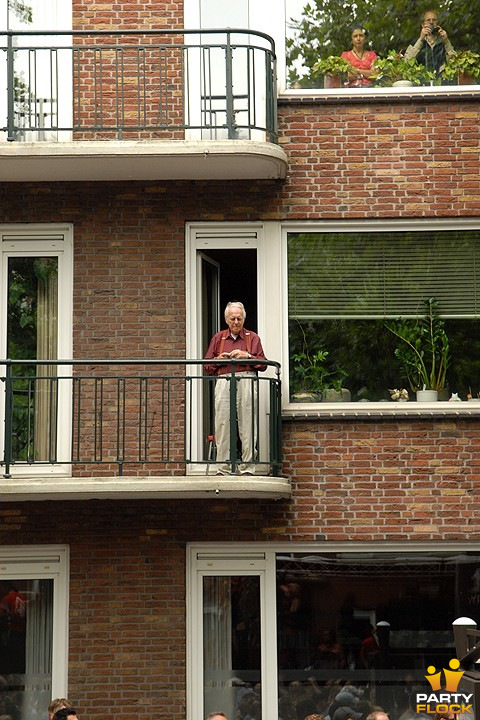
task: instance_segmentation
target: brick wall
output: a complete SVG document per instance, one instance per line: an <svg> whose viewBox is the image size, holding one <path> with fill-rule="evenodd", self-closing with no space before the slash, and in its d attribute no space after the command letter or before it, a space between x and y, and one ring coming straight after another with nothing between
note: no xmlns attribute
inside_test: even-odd
<svg viewBox="0 0 480 720"><path fill-rule="evenodd" d="M279 112L280 144L292 159L286 186L287 195L283 209L287 219L396 218L478 216L480 212L480 106L478 101L459 100L438 102L414 101L410 103L383 101L338 104L291 101L282 101Z"/></svg>
<svg viewBox="0 0 480 720"><path fill-rule="evenodd" d="M478 424L474 419L434 421L286 421L284 425L285 472L292 477L293 497L289 502L231 501L176 501L1 504L0 509L0 544L67 543L71 546L71 576L69 693L84 717L98 717L113 706L119 719L145 714L157 720L183 720L185 697L185 543L189 541L364 540L478 540L480 536L478 513ZM294 102L280 105L280 139L291 160L287 182L170 182L166 183L4 184L0 189L0 222L73 222L75 235L74 343L75 357L185 356L184 226L186 221L392 217L443 217L478 216L480 209L478 185L478 104L465 100L459 104L441 103L323 105Z"/></svg>

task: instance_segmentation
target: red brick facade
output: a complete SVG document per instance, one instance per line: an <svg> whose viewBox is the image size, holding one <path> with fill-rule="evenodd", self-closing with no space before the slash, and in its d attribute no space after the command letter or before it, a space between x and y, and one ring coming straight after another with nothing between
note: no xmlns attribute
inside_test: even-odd
<svg viewBox="0 0 480 720"><path fill-rule="evenodd" d="M439 420L286 420L284 424L284 473L292 479L293 497L288 501L203 501L198 501L3 503L0 509L0 545L67 543L71 547L69 695L78 705L81 718L93 718L112 712L121 720L137 715L163 720L183 720L185 713L185 543L194 541L367 540L431 541L480 539L479 496L478 420L447 418ZM470 99L433 101L423 100L331 103L308 101L280 101L280 142L290 158L286 183L269 181L220 183L203 181L4 185L0 189L0 223L38 223L71 222L74 226L74 357L185 357L185 223L191 221L311 220L315 219L473 217L480 215L479 138L480 102ZM115 23L134 29L182 23L179 4L172 2L166 15L164 2L146 4L144 10L132 12L127 3L119 3ZM76 27L111 28L111 3L77 3Z"/></svg>

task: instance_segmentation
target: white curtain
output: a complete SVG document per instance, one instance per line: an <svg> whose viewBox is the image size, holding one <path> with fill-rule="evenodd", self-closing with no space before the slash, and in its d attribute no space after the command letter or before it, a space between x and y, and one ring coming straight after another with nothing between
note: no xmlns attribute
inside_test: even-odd
<svg viewBox="0 0 480 720"><path fill-rule="evenodd" d="M36 380L35 397L35 460L56 460L56 446L57 384L53 379L56 375L56 367L51 365L38 364L36 375L42 379ZM37 299L37 359L57 359L58 337L58 282L57 263L56 259L45 261L52 271L44 273L38 278Z"/></svg>

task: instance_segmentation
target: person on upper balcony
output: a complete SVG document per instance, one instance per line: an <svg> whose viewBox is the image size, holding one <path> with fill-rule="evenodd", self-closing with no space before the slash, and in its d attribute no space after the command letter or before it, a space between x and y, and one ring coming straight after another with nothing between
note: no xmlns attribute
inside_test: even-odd
<svg viewBox="0 0 480 720"><path fill-rule="evenodd" d="M447 61L455 52L446 32L438 23L438 13L434 10L427 10L423 15L421 21L421 28L419 37L414 43L408 46L404 54L405 59L415 58L420 63L424 65L427 70L433 71L440 76Z"/></svg>
<svg viewBox="0 0 480 720"><path fill-rule="evenodd" d="M348 87L363 87L372 85L372 76L376 75L373 66L377 56L373 50L365 48L366 34L365 30L359 26L355 26L352 31L351 40L352 38L352 49L347 51L342 52L341 57L347 60L351 66L351 71L348 72L348 78L345 84Z"/></svg>

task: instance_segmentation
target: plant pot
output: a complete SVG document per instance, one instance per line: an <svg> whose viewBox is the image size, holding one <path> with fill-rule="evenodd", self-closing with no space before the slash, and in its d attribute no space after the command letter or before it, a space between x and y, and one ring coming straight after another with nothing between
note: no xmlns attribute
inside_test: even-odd
<svg viewBox="0 0 480 720"><path fill-rule="evenodd" d="M301 392L292 393L291 400L293 402L308 403L321 402L321 394L307 391L303 391Z"/></svg>
<svg viewBox="0 0 480 720"><path fill-rule="evenodd" d="M341 88L342 86L342 80L341 75L324 75L324 89Z"/></svg>
<svg viewBox="0 0 480 720"><path fill-rule="evenodd" d="M413 86L413 82L412 82L408 80L399 80L392 83L392 87L409 87Z"/></svg>
<svg viewBox="0 0 480 720"><path fill-rule="evenodd" d="M458 71L457 81L458 85L472 85L476 84L475 78L473 76L466 72L462 72Z"/></svg>
<svg viewBox="0 0 480 720"><path fill-rule="evenodd" d="M435 390L423 390L421 391L417 391L416 396L417 402L438 402L438 392Z"/></svg>
<svg viewBox="0 0 480 720"><path fill-rule="evenodd" d="M351 395L350 391L346 388L342 388L341 390L337 390L330 388L324 391L323 395L322 402L351 402Z"/></svg>

